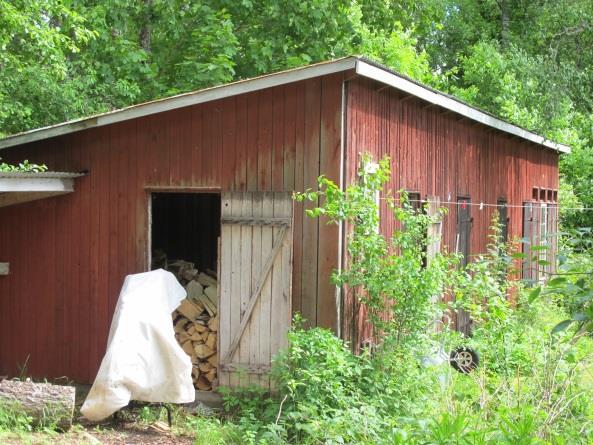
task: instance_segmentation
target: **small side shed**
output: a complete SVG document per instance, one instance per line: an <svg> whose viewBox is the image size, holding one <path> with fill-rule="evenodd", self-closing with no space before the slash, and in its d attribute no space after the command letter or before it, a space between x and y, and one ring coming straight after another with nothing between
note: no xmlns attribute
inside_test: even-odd
<svg viewBox="0 0 593 445"><path fill-rule="evenodd" d="M1 158L9 162L28 161L46 164L53 170L87 173L75 180L75 191L67 195L0 208L0 262L10 262L10 274L0 277L0 374L14 375L25 362L29 374L39 377L68 377L81 383L92 382L104 352L109 326L121 283L127 274L148 270L157 242L195 262L198 268L218 269L220 321L219 349L220 384L239 384L239 368L253 381L266 385L271 356L285 344L292 313L300 312L310 325L328 327L357 346L364 338L364 311L357 309L352 297L330 284L330 275L344 260L344 231L339 227L306 217L304 210L312 204L292 203L291 192L316 187L316 178L323 173L343 186L354 180L362 151L379 158L388 154L394 162L390 190L406 189L420 200L433 195L451 207L443 229L443 244L463 249L468 256L484 250L493 208L472 206L481 203L506 203L508 236L543 236L544 227L553 227L558 184L558 157L568 149L415 82L361 57L350 57L193 92L0 139ZM524 202L538 206L540 222L536 227L521 213ZM389 232L394 223L383 208L382 229Z"/></svg>

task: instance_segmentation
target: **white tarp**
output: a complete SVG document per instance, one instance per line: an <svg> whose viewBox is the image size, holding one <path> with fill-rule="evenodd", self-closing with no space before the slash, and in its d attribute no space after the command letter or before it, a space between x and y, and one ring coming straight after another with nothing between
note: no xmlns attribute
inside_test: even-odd
<svg viewBox="0 0 593 445"><path fill-rule="evenodd" d="M186 292L170 272L160 269L155 271L127 276L122 287L111 325L106 352L93 385L81 409L81 413L88 419L95 421L104 419L133 400L151 402L189 403L194 401L195 395L191 374L192 366L190 358L177 343L171 318L171 314L185 297Z"/></svg>

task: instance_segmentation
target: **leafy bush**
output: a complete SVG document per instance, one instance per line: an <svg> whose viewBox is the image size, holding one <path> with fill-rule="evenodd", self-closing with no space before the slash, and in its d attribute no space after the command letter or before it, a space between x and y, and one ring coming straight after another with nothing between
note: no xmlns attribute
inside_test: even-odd
<svg viewBox="0 0 593 445"><path fill-rule="evenodd" d="M381 191L389 167L385 160L375 169L362 168L360 183L342 191L326 178L320 178L320 192L300 194L300 199L325 197L320 206L309 213L313 216L327 215L332 222L347 221L353 226L348 249L352 259L349 268L334 276L335 282L358 288L361 301L370 306L370 320L374 325L378 347L354 356L349 345L329 331L320 328L304 329L298 316L289 335L289 347L275 358L273 365L273 392L250 388L238 391L225 391L226 420L220 429L239 433L242 443L294 443L303 444L338 443L383 444L517 444L586 443L593 430L592 339L581 335L578 342L570 331L552 330L574 310L575 299L589 308L589 294L582 295L586 283L571 282L574 295L566 301L551 281L550 291L526 290L511 278L513 270L513 246L501 243L499 227L494 223L488 251L460 269L454 256L440 255L424 268L423 237L430 218L409 208L405 199L391 205L400 226L389 240L378 233L377 192ZM470 374L459 374L448 365L447 352L463 343L480 351L483 365ZM445 324L435 331L433 318L458 308L469 311L474 321L472 336L465 338ZM434 298L445 291L455 297L455 304L439 307Z"/></svg>
<svg viewBox="0 0 593 445"><path fill-rule="evenodd" d="M418 347L424 341L428 326L442 315L442 307L435 303L447 287L450 268L455 262L455 257L438 253L428 262L426 256L426 244L433 241L426 238L428 225L439 220L442 215L430 216L413 209L404 192L398 201L381 192L390 177L390 158L384 158L376 165L367 154L358 173L359 181L343 191L334 182L323 176L319 178L319 192L309 191L295 194L297 200L316 200L323 198L319 207L307 211L311 217L326 216L331 223L347 222L352 231L347 240L348 264L346 268L334 274L333 279L336 284L354 289L359 300L368 309L368 317L379 345L385 341L394 343L395 348L406 345ZM386 199L398 226L388 238L379 230L380 214L377 199Z"/></svg>
<svg viewBox="0 0 593 445"><path fill-rule="evenodd" d="M37 164L31 163L27 160L25 160L17 165L8 164L4 162L0 162L0 172L43 172L47 170L47 166L43 164Z"/></svg>

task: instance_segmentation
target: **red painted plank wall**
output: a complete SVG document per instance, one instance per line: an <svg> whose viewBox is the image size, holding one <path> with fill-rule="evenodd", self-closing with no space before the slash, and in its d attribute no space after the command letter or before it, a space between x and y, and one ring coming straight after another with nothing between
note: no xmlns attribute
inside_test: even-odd
<svg viewBox="0 0 593 445"><path fill-rule="evenodd" d="M388 155L392 161L392 176L388 187L393 193L403 189L420 192L421 196L438 196L441 201L456 201L458 196L468 195L474 203L496 203L498 198L506 198L509 205L519 205L531 199L532 187L558 188L558 155L550 150L491 129L411 97L403 97L394 89L386 89L369 80L358 78L347 83L347 124L346 129L347 177L349 181L356 180L356 172L360 162L360 153L367 152L378 158ZM352 295L348 293L345 297L343 323L344 337L357 345L370 335L365 322L364 309L357 308ZM472 253L484 252L486 246L488 229L495 209L486 206L482 211L473 206L470 213L473 218L470 246ZM444 243L451 251L455 251L456 211L455 205L448 205L449 212L444 223ZM510 226L509 233L511 237L522 237L522 209L509 207ZM383 201L382 211L382 228L385 233L392 233L394 222Z"/></svg>
<svg viewBox="0 0 593 445"><path fill-rule="evenodd" d="M316 178L322 172L337 180L339 175L342 74L336 74L97 128L1 151L2 158L9 161L45 162L52 171L89 171L88 175L75 181L76 193L0 209L0 261L10 261L11 275L0 278L0 374L14 375L27 362L27 374L39 377L67 377L79 382L92 382L104 352L112 313L125 275L147 270L148 187L198 187L207 190L290 191L316 187ZM329 276L337 261L337 228L305 217L302 204L295 206L293 296L293 310L300 312L314 325L336 328L337 318L334 289L329 282Z"/></svg>

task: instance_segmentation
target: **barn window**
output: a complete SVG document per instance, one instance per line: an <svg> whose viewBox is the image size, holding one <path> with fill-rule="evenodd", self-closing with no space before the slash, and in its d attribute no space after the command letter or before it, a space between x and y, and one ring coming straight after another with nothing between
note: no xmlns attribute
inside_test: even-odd
<svg viewBox="0 0 593 445"><path fill-rule="evenodd" d="M558 221L557 190L542 188L535 188L532 196L536 196L540 199L524 202L523 215L523 251L525 258L522 270L524 279L532 282L543 281L551 274L555 272L557 245L557 237L556 230Z"/></svg>
<svg viewBox="0 0 593 445"><path fill-rule="evenodd" d="M418 213L422 212L423 210L423 203L421 200L421 196L419 192L415 191L408 191L407 194L410 207Z"/></svg>
<svg viewBox="0 0 593 445"><path fill-rule="evenodd" d="M497 200L497 206L499 217L499 222L501 229L501 242L508 242L508 234L509 222L507 200L502 198Z"/></svg>
<svg viewBox="0 0 593 445"><path fill-rule="evenodd" d="M471 215L470 208L471 210L471 201L469 197L465 196L466 197L458 197L457 202L457 223L456 246L455 251L463 256L461 261L463 266L467 265L470 252L470 245Z"/></svg>
<svg viewBox="0 0 593 445"><path fill-rule="evenodd" d="M422 201L420 192L414 191L408 191L407 194L408 198L408 202L411 208L415 213L420 214L426 214L425 201ZM428 233L426 231L422 240L421 241L424 254L422 261L422 268L427 266Z"/></svg>

